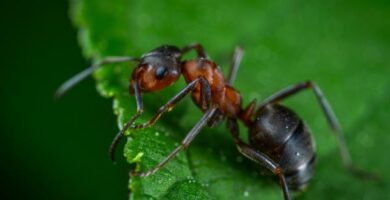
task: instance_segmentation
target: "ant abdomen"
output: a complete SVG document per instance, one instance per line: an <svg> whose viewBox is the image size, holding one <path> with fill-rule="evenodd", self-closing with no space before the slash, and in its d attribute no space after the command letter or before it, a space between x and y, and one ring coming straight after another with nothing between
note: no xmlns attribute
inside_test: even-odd
<svg viewBox="0 0 390 200"><path fill-rule="evenodd" d="M249 138L251 146L263 152L279 165L283 171L289 188L293 190L299 190L305 187L310 180L313 174L315 161L314 144L309 129L295 112L284 106L276 104L277 105L269 105L265 106L258 111L255 117L255 119L249 130Z"/></svg>

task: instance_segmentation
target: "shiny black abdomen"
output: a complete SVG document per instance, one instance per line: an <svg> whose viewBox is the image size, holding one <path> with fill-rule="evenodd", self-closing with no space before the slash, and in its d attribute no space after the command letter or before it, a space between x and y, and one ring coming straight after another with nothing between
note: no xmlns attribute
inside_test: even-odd
<svg viewBox="0 0 390 200"><path fill-rule="evenodd" d="M284 106L280 105L271 105L263 108L259 111L257 113L254 123L249 131L249 136L250 144L255 148L266 154L277 163L278 163L283 170L288 183L288 187L293 190L299 190L303 188L307 185L314 173L315 157L315 146L308 128L301 119L295 112Z"/></svg>

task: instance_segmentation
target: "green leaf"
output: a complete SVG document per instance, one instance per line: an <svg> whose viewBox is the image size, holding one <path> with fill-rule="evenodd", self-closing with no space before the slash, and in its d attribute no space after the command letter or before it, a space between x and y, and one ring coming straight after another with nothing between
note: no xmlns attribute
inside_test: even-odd
<svg viewBox="0 0 390 200"><path fill-rule="evenodd" d="M202 43L211 57L226 71L229 64L229 57L235 45L242 45L246 51L235 85L241 92L245 103L255 98L259 101L287 86L308 79L315 80L326 94L343 126L355 165L379 175L383 181L379 183L361 180L347 173L342 169L336 143L312 94L305 92L285 102L297 111L310 126L315 137L318 150L316 174L306 191L295 197L300 199L389 199L390 194L388 162L387 149L390 144L389 125L387 121L390 105L390 68L389 21L390 13L386 2L374 1L285 1L277 0L245 2L232 0L218 1L203 0L191 1L180 1L72 0L71 14L75 24L79 29L80 42L85 57L98 59L111 55L128 55L137 56L163 44L182 46L194 42ZM146 178L133 178L129 185L133 199L282 199L281 190L272 177L262 175L257 165L240 156L224 126L212 129L205 128L187 151L182 153L159 172ZM124 153L129 163L136 162L139 170L146 170L154 166L179 144L181 140L202 115L188 97L170 113L166 114L154 127L139 131L130 131ZM127 92L129 77L135 64L121 64L104 67L95 74L98 90L103 96L114 98L114 112L118 117L119 128L135 113L135 101ZM185 85L181 79L177 84L156 94L145 94L145 113L138 123L147 120L155 111ZM246 130L242 127L241 136L246 138Z"/></svg>

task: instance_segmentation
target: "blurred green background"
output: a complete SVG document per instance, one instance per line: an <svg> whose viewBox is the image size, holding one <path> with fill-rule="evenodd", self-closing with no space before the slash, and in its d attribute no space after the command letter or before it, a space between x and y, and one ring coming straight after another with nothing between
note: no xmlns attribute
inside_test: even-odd
<svg viewBox="0 0 390 200"><path fill-rule="evenodd" d="M196 1L175 4L130 2L124 9L134 11L122 20L131 22L123 25L131 34L129 43L109 45L103 42L99 47L104 52L115 52L115 45L127 48L124 52L135 52L139 54L163 43L173 43L179 45L195 41L201 42L215 59L227 66L227 56L235 44L242 44L247 51L236 85L242 91L246 103L253 98L261 99L284 86L309 78L318 81L331 101L347 133L353 156L358 165L380 174L386 183L375 187L370 183L359 184L355 179L342 177L335 183L320 184L322 180L343 174L340 169L334 140L330 139L329 132L310 93L289 102L308 120L315 131L315 138L320 141L319 173L310 189L315 193L305 193L301 198L312 199L316 196L332 193L345 199L356 194L355 199L383 199L390 198L388 181L389 177L387 148L390 144L388 131L390 127L388 122L390 103L390 60L390 4L386 1L319 1L314 3L275 1L253 2L253 9L244 10L243 2L221 4ZM67 1L32 0L20 1L3 2L1 9L1 60L0 99L1 105L0 138L1 158L0 163L1 199L127 199L127 166L121 158L117 165L112 165L107 156L107 148L117 128L111 101L100 97L95 90L94 80L89 79L80 85L58 102L53 101L52 95L58 85L88 64L81 55L82 50L77 42L77 30L73 27L69 18L69 5ZM160 26L161 22L173 20L176 12L184 22L193 20L191 24L175 23ZM93 42L99 41L111 33L102 30L94 33ZM111 15L112 10L97 6L89 9ZM110 26L114 22L102 20L101 24ZM210 23L218 23L218 28L212 27ZM344 185L355 189L345 190ZM113 29L123 24L113 24ZM257 27L252 25L258 21Z"/></svg>
<svg viewBox="0 0 390 200"><path fill-rule="evenodd" d="M68 1L34 0L30 1L11 1L3 2L1 8L1 85L0 138L1 157L0 161L1 177L0 199L127 199L127 166L120 162L114 166L108 158L107 150L113 135L117 130L110 100L102 98L96 93L94 81L90 78L64 98L57 102L53 100L53 95L56 88L65 80L88 64L82 57L77 40L77 31L71 24L68 11L69 5Z"/></svg>

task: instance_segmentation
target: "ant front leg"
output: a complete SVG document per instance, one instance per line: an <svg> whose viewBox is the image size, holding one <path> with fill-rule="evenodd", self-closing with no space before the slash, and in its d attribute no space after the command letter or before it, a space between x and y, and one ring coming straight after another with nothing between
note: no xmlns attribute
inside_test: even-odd
<svg viewBox="0 0 390 200"><path fill-rule="evenodd" d="M55 93L55 98L57 99L61 97L70 89L90 75L97 70L102 66L106 64L120 63L124 62L135 61L139 61L139 58L137 58L126 56L121 57L113 56L109 56L111 57L106 57L104 58L100 61L87 68L74 76L65 82L59 87Z"/></svg>
<svg viewBox="0 0 390 200"><path fill-rule="evenodd" d="M146 122L142 124L133 126L132 129L139 129L146 128L156 123L160 118L165 112L169 111L174 108L178 102L179 102L187 95L194 90L198 83L202 86L201 92L202 104L202 109L205 110L209 109L209 108L211 104L211 90L210 86L208 82L205 78L201 77L198 78L191 82L183 89L176 95L168 101L165 105L161 106L157 112L151 119Z"/></svg>
<svg viewBox="0 0 390 200"><path fill-rule="evenodd" d="M275 175L278 176L283 192L284 199L287 200L291 200L289 191L285 177L285 176L280 166L265 154L255 149L248 144L241 140L239 136L239 128L236 119L229 118L227 122L227 125L230 132L233 137L235 143L237 148L241 154L264 167L270 171Z"/></svg>
<svg viewBox="0 0 390 200"><path fill-rule="evenodd" d="M123 127L117 134L114 138L110 146L109 151L110 160L115 161L115 151L118 144L121 138L123 138L124 134L125 131L133 124L136 119L140 117L144 110L143 107L143 103L141 94L139 86L137 83L139 81L135 80L133 81L132 81L130 86L133 87L134 91L135 101L136 99L137 110L136 114L130 118Z"/></svg>
<svg viewBox="0 0 390 200"><path fill-rule="evenodd" d="M202 102L202 106L205 110L209 108L211 103L211 89L209 83L204 77L200 77L189 83L186 87L171 99L167 103L161 107L158 111L150 120L143 124L131 127L136 119L142 114L143 110L143 106L142 99L139 87L137 83L137 80L133 81L131 85L134 89L134 94L136 99L137 107L137 112L124 126L118 133L113 140L110 146L109 151L110 158L114 161L115 150L120 140L124 135L125 131L130 128L135 129L140 129L148 127L152 125L160 118L162 114L170 110L189 93L194 90L197 84L200 83L202 88L201 91Z"/></svg>

